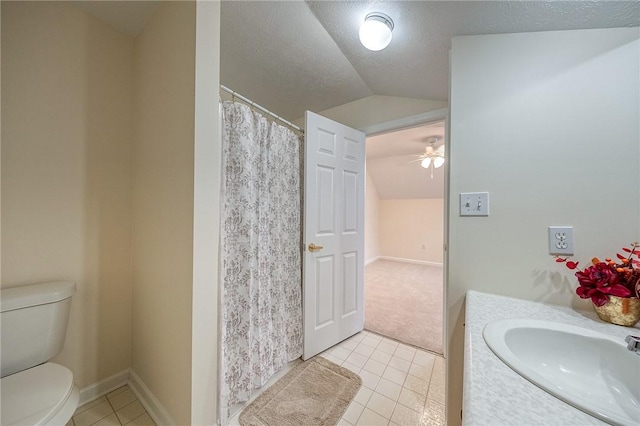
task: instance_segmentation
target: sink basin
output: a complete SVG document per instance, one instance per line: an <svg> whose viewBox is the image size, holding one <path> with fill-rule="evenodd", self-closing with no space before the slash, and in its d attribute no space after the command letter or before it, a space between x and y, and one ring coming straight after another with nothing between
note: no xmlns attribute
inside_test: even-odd
<svg viewBox="0 0 640 426"><path fill-rule="evenodd" d="M560 323L539 320L514 319L494 321L486 325L483 331L484 340L497 357L519 374L545 391L583 411L608 423L619 425L640 425L640 356L626 348L623 338L615 338L583 328Z"/></svg>

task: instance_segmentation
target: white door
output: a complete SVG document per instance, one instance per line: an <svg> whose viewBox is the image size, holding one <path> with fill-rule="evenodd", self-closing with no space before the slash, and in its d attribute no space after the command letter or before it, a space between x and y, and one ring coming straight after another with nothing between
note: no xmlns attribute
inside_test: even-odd
<svg viewBox="0 0 640 426"><path fill-rule="evenodd" d="M304 282L303 286L304 336L303 359L308 359L363 329L364 323L364 302L363 297L364 275L364 229L365 137L363 133L313 113L307 110L305 135L304 248Z"/></svg>

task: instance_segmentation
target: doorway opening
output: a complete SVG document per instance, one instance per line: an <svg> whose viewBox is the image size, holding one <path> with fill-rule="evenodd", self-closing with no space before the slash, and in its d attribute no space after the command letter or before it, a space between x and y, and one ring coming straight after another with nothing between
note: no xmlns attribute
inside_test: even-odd
<svg viewBox="0 0 640 426"><path fill-rule="evenodd" d="M446 164L436 167L441 161L423 161L427 153L444 150L446 124L444 119L366 137L365 268L364 298L365 302L365 329L399 341L438 354L443 355L444 280L445 188Z"/></svg>

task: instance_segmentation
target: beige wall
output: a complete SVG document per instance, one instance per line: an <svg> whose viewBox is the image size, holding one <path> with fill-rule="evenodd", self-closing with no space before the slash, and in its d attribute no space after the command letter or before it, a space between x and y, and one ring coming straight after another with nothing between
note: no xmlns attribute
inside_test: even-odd
<svg viewBox="0 0 640 426"><path fill-rule="evenodd" d="M640 99L640 48L638 28L615 29L455 37L452 44L449 244L447 304L448 385L448 425L460 424L463 350L464 295L470 289L587 309L590 304L575 297L575 279L570 272L558 267L548 253L547 227L551 225L573 225L575 230L575 257L584 262L595 256L611 256L622 246L637 239L640 234L640 166L640 133L638 123ZM459 217L458 193L489 190L491 215L487 217Z"/></svg>
<svg viewBox="0 0 640 426"><path fill-rule="evenodd" d="M448 106L447 102L413 98L409 98L374 95L362 99L319 112L318 114L353 128L360 129L394 120L444 108ZM294 121L294 123L300 126L304 126L304 117Z"/></svg>
<svg viewBox="0 0 640 426"><path fill-rule="evenodd" d="M379 204L380 208L379 218L380 224L380 248L382 256L410 260L441 264L443 260L443 247L444 221L443 199L382 199Z"/></svg>
<svg viewBox="0 0 640 426"><path fill-rule="evenodd" d="M164 2L135 41L135 78L133 173L133 338L132 367L151 391L164 405L177 424L190 424L191 378L191 335L193 256L194 100L195 68L195 4L191 2Z"/></svg>
<svg viewBox="0 0 640 426"><path fill-rule="evenodd" d="M129 368L131 352L131 264L130 235L131 213L131 169L130 156L133 79L133 41L69 4L38 2L2 2L2 286L7 287L51 280L67 279L77 282L78 293L73 297L71 315L64 349L55 361L72 369L77 385L83 387Z"/></svg>
<svg viewBox="0 0 640 426"><path fill-rule="evenodd" d="M365 264L380 256L379 215L379 203L380 203L377 191L373 181L367 172L366 177L365 211Z"/></svg>

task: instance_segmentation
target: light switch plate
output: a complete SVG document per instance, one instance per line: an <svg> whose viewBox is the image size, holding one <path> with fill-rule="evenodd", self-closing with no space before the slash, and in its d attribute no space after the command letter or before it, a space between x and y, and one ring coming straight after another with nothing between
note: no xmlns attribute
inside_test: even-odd
<svg viewBox="0 0 640 426"><path fill-rule="evenodd" d="M489 192L470 192L468 193L460 193L460 216L489 216Z"/></svg>

